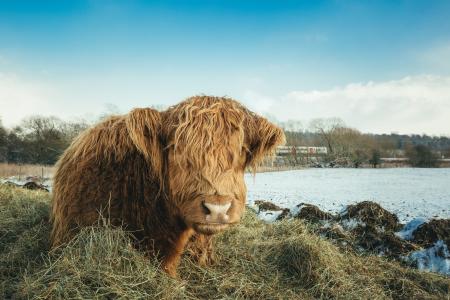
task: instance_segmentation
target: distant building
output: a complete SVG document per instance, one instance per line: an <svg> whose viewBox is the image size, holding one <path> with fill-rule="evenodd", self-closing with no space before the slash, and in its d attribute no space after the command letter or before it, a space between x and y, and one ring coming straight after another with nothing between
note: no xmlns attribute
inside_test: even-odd
<svg viewBox="0 0 450 300"><path fill-rule="evenodd" d="M317 155L326 155L327 153L327 147L317 147L297 146L278 146L276 150L276 154L281 156L286 155L296 155L300 154Z"/></svg>

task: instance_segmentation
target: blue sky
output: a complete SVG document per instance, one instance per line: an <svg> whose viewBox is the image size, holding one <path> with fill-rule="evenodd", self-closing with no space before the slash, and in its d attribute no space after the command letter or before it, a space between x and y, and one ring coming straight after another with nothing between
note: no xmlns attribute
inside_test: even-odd
<svg viewBox="0 0 450 300"><path fill-rule="evenodd" d="M16 124L21 118L33 113L58 115L64 118L99 114L110 102L124 112L133 107L162 104L171 105L191 95L201 93L232 96L256 111L280 120L299 119L306 123L311 118L336 116L363 131L450 134L450 125L445 123L450 113L450 1L146 1L0 1L0 115L6 125Z"/></svg>

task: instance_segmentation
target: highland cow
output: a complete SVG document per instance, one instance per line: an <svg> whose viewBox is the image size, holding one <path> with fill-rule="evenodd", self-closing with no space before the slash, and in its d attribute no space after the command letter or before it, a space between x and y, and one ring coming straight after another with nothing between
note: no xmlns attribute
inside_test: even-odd
<svg viewBox="0 0 450 300"><path fill-rule="evenodd" d="M52 216L53 227L51 237L53 248L69 241L80 227L96 224L100 216L106 217L113 225L121 226L135 237L137 247L150 255L156 255L162 262L162 266L169 275L174 276L181 256L188 242L195 237L198 244L190 248L201 261L207 261L211 246L211 235L217 233L238 222L245 208L246 196L244 173L247 168L255 168L267 154L273 152L276 146L284 142L284 135L281 129L247 109L233 99L196 95L162 112L149 108L135 109L125 115L112 117L85 131L75 140L58 161L54 182Z"/></svg>

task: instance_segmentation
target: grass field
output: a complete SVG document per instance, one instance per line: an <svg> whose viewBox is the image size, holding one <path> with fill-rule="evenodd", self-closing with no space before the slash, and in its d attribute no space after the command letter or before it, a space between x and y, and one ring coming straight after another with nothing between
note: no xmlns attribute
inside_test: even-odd
<svg viewBox="0 0 450 300"><path fill-rule="evenodd" d="M19 189L0 185L0 298L16 298L52 299L73 298L79 299L144 298L173 299L301 299L331 298L342 299L449 299L450 279L440 275L417 271L376 256L360 256L341 250L330 242L316 235L300 220L291 220L267 224L257 219L255 214L249 210L241 224L216 237L217 263L210 267L200 267L188 256L183 258L179 271L180 279L171 279L161 272L156 261L147 258L132 248L127 233L107 226L86 228L66 247L49 252L49 193Z"/></svg>

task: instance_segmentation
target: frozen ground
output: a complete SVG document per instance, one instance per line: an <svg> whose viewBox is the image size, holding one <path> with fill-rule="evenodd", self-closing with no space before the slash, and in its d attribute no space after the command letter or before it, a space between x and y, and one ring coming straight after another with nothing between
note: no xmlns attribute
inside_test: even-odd
<svg viewBox="0 0 450 300"><path fill-rule="evenodd" d="M450 169L431 169L397 168L395 169L308 169L282 172L258 173L255 178L251 174L246 175L249 205L252 205L255 200L265 200L270 201L282 207L290 208L294 214L298 210L297 205L303 202L316 205L323 210L335 213L343 211L347 205L366 200L370 200L378 203L389 211L396 213L402 223L407 223L401 232L395 233L401 238L408 240L412 239L412 232L421 224L432 218L450 218ZM450 275L450 253L443 241L438 240L433 247L423 249L410 253L406 259L416 262L419 269ZM266 211L259 214L260 218L269 222L274 221L281 212ZM357 221L353 219L343 225L348 229L356 226Z"/></svg>
<svg viewBox="0 0 450 300"><path fill-rule="evenodd" d="M434 217L441 218L450 218L450 168L429 169L407 168L393 168L391 169L309 169L279 172L258 173L254 178L252 174L246 174L246 180L248 191L248 200L251 205L256 200L268 200L280 206L292 209L298 204L302 202L314 204L325 211L340 212L349 204L369 200L375 201L388 210L397 214L401 222L405 223L417 218L429 219Z"/></svg>

